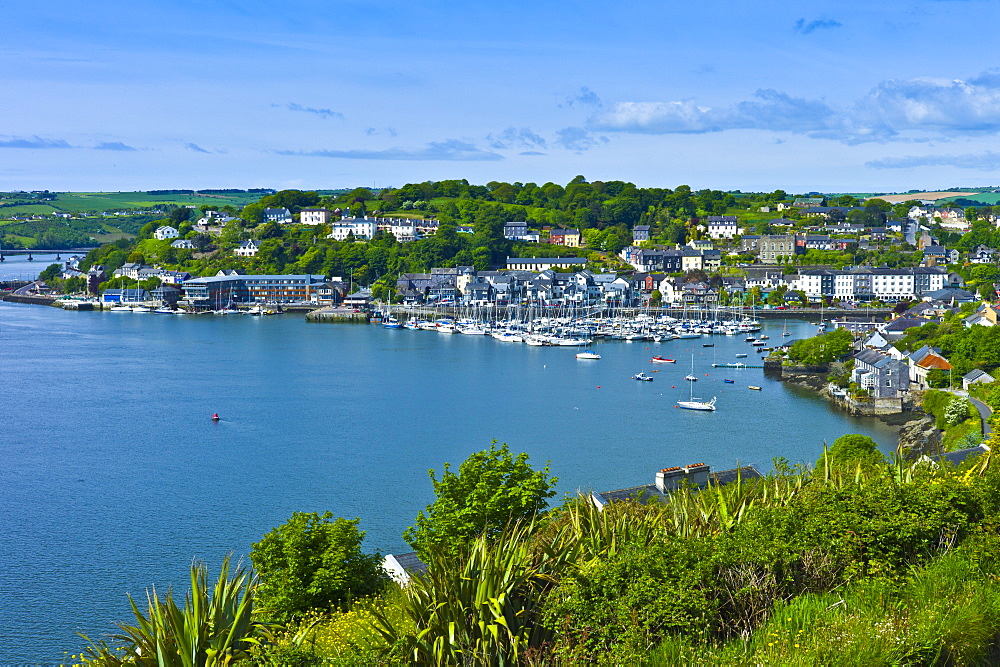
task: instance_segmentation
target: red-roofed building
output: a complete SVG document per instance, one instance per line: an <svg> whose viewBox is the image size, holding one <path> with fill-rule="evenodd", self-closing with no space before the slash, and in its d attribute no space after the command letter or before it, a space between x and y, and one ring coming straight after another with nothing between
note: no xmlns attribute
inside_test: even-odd
<svg viewBox="0 0 1000 667"><path fill-rule="evenodd" d="M927 379L929 373L934 370L951 371L953 366L943 357L938 349L925 346L909 355L910 375L910 382L916 385L916 389L924 390L930 388Z"/></svg>

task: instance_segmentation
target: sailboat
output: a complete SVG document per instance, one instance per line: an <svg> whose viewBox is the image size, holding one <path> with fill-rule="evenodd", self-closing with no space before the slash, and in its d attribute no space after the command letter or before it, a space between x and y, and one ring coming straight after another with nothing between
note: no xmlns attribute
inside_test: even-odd
<svg viewBox="0 0 1000 667"><path fill-rule="evenodd" d="M131 308L131 312L136 313L149 313L153 310L139 301L140 296L142 292L138 275L136 279L137 284L136 289L135 299ZM125 291L123 288L123 295Z"/></svg>
<svg viewBox="0 0 1000 667"><path fill-rule="evenodd" d="M693 353L692 355L691 370L690 374L684 377L685 380L692 382L696 382L698 379L693 373Z"/></svg>
<svg viewBox="0 0 1000 667"><path fill-rule="evenodd" d="M692 374L684 378L692 381L690 385L689 401L678 401L676 406L683 409L703 411L715 411L716 396L707 402L698 399L693 396L693 382L696 379L693 375L693 353L692 356Z"/></svg>
<svg viewBox="0 0 1000 667"><path fill-rule="evenodd" d="M792 334L791 333L787 331L787 320L785 320L784 323L782 335L784 337L790 336Z"/></svg>

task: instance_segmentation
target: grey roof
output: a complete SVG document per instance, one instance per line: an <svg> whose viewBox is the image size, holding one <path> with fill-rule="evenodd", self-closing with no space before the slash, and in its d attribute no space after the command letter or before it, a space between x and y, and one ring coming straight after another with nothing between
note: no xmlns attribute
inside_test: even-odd
<svg viewBox="0 0 1000 667"><path fill-rule="evenodd" d="M415 552L400 554L394 554L393 556L402 568L410 575L417 574L421 574L427 571L428 567L418 556Z"/></svg>
<svg viewBox="0 0 1000 667"><path fill-rule="evenodd" d="M661 501L666 496L653 483L595 494L604 503L629 500L646 504L652 501ZM741 478L745 480L756 479L764 477L754 466L750 465L732 469L710 473L709 477L712 483L719 485L731 484Z"/></svg>
<svg viewBox="0 0 1000 667"><path fill-rule="evenodd" d="M930 322L931 321L914 317L902 316L883 326L881 331L892 332L898 332L908 330L906 329L922 326Z"/></svg>
<svg viewBox="0 0 1000 667"><path fill-rule="evenodd" d="M970 448L964 449L951 452L947 452L941 455L940 459L945 460L955 465L960 465L966 461L983 453L986 449L982 446L977 446Z"/></svg>
<svg viewBox="0 0 1000 667"><path fill-rule="evenodd" d="M972 292L958 288L947 287L930 292L925 295L937 300L946 301L953 299L961 301L971 301L977 298Z"/></svg>
<svg viewBox="0 0 1000 667"><path fill-rule="evenodd" d="M880 368L890 363L893 359L892 357L875 350L865 350L854 355L855 360L862 362L870 366Z"/></svg>
<svg viewBox="0 0 1000 667"><path fill-rule="evenodd" d="M962 379L972 382L982 380L988 382L992 382L996 380L982 369L974 369L963 377Z"/></svg>

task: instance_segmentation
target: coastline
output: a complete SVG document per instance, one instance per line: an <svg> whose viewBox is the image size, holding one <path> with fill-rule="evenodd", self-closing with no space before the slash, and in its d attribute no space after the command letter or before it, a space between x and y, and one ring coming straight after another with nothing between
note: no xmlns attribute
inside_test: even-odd
<svg viewBox="0 0 1000 667"><path fill-rule="evenodd" d="M924 455L931 456L940 456L942 452L942 432L937 428L934 417L911 403L898 402L900 409L896 411L874 410L864 410L831 392L826 377L830 370L818 371L797 370L791 371L779 366L776 370L772 364L769 369L772 374L780 376L781 381L806 389L823 397L830 405L831 409L857 416L874 417L884 424L895 429L898 443L896 449L905 459L913 459Z"/></svg>

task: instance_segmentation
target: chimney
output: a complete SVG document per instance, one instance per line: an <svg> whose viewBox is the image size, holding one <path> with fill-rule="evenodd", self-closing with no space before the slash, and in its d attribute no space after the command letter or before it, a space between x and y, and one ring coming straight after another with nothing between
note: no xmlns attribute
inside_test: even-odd
<svg viewBox="0 0 1000 667"><path fill-rule="evenodd" d="M679 487L681 482L684 478L685 473L682 468L675 466L676 467L665 468L656 473L655 482L657 489L662 493L667 493L675 490Z"/></svg>
<svg viewBox="0 0 1000 667"><path fill-rule="evenodd" d="M691 485L697 487L703 487L708 485L709 478L710 466L703 463L696 463L684 466L684 471Z"/></svg>

